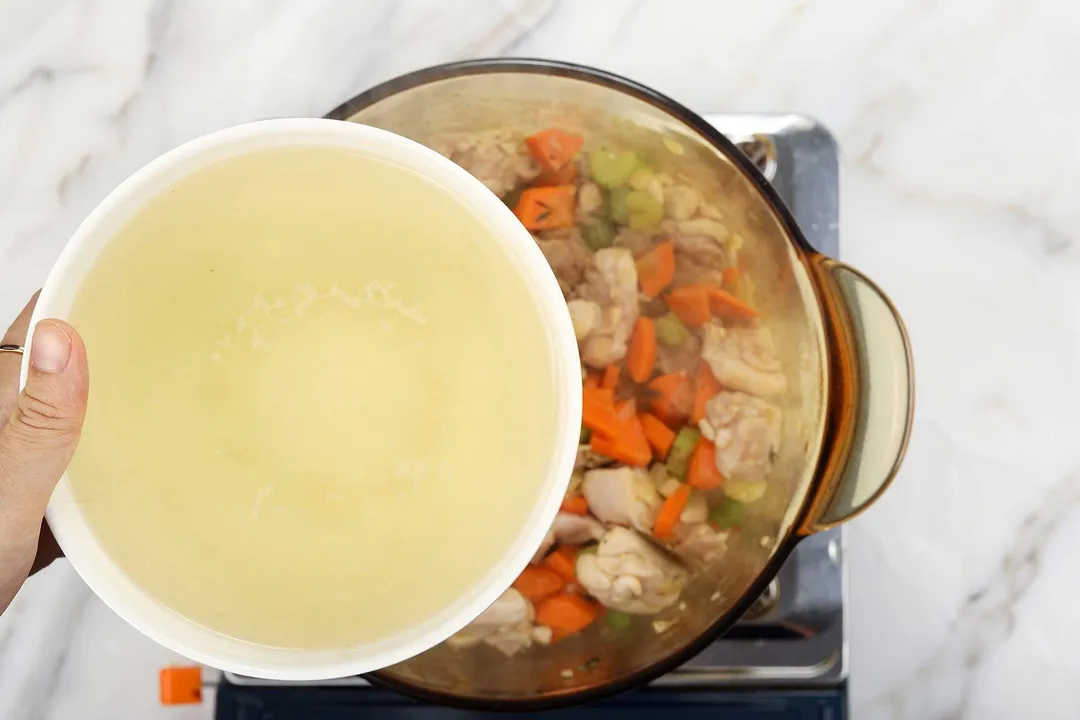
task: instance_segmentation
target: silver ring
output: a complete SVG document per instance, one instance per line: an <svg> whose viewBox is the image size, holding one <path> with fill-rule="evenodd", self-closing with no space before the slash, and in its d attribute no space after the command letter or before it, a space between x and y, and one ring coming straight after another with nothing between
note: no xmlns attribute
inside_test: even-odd
<svg viewBox="0 0 1080 720"><path fill-rule="evenodd" d="M24 351L23 346L12 344L0 344L0 353L12 353L22 355Z"/></svg>

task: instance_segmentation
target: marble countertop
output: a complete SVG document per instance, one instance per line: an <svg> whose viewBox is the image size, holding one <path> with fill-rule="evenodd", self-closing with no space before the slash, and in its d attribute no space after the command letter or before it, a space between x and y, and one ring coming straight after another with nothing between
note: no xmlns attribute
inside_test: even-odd
<svg viewBox="0 0 1080 720"><path fill-rule="evenodd" d="M1080 546L1080 207L1080 97L1072 90L1080 60L1080 4L1052 0L828 0L760 3L708 0L558 2L554 0L369 1L37 0L0 3L0 320L11 318L42 281L64 242L88 211L126 175L161 152L204 132L239 122L275 116L320 115L371 84L419 66L475 56L522 55L553 57L596 65L648 83L701 111L800 111L821 118L843 146L842 235L844 257L887 288L909 324L918 370L917 420L906 465L890 493L850 526L852 699L857 718L1074 718L1080 716L1080 621L1074 608L1080 582L1073 550ZM31 581L0 623L0 716L8 720L210 718L210 707L157 708L156 671L176 658L124 624L92 596L62 561Z"/></svg>

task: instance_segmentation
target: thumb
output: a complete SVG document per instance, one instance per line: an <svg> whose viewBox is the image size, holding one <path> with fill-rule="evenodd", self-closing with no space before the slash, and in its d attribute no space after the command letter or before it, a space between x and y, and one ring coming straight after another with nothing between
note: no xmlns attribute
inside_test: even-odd
<svg viewBox="0 0 1080 720"><path fill-rule="evenodd" d="M29 352L29 369L25 386L11 415L0 429L0 551L8 562L14 560L32 562L36 549L41 521L51 493L70 461L77 445L85 414L89 382L85 348L80 337L72 327L58 320L42 320L35 328Z"/></svg>

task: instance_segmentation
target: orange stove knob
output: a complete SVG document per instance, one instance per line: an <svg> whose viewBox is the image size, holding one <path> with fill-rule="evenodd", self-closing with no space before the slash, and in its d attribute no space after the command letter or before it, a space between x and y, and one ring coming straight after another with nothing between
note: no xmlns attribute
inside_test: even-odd
<svg viewBox="0 0 1080 720"><path fill-rule="evenodd" d="M202 702L202 682L201 667L196 666L192 667L170 667L161 669L159 677L160 703L165 705L197 704Z"/></svg>

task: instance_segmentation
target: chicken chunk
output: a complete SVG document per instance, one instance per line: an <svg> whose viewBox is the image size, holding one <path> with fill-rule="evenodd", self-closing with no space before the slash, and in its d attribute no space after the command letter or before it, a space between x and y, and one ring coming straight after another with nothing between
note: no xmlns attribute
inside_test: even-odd
<svg viewBox="0 0 1080 720"><path fill-rule="evenodd" d="M770 332L765 327L742 328L724 328L714 323L705 327L702 355L718 381L726 387L763 397L773 397L784 394L788 385Z"/></svg>
<svg viewBox="0 0 1080 720"><path fill-rule="evenodd" d="M602 312L598 304L588 300L574 299L567 302L576 338L580 342L599 327L602 318Z"/></svg>
<svg viewBox="0 0 1080 720"><path fill-rule="evenodd" d="M447 640L452 647L469 648L483 641L509 656L529 647L534 640L536 628L533 623L535 612L531 602L514 588L509 588L499 598L471 623Z"/></svg>
<svg viewBox="0 0 1080 720"><path fill-rule="evenodd" d="M605 534L605 528L603 524L591 516L583 516L570 513L560 512L556 516L543 541L530 562L534 564L540 563L556 543L574 545L579 545L598 540Z"/></svg>
<svg viewBox="0 0 1080 720"><path fill-rule="evenodd" d="M586 272L586 280L577 290L578 298L596 303L601 309L601 322L581 343L582 362L592 367L602 368L623 358L626 354L632 329L639 313L637 279L637 272L632 253L624 248L606 248L597 252L593 258L595 265Z"/></svg>
<svg viewBox="0 0 1080 720"><path fill-rule="evenodd" d="M674 604L688 579L688 572L645 539L633 531L616 525L608 530L594 552L579 554L576 566L576 575L582 586L605 606L618 611L635 614L654 614Z"/></svg>
<svg viewBox="0 0 1080 720"><path fill-rule="evenodd" d="M431 147L453 161L479 180L498 196L503 197L520 185L531 181L539 175L540 170L522 144L514 141L510 134L502 131L477 133L448 133L433 137L429 143Z"/></svg>
<svg viewBox="0 0 1080 720"><path fill-rule="evenodd" d="M579 545L598 540L603 537L605 530L604 525L593 517L586 515L579 515L571 513L561 512L556 515L552 528L556 542L562 544Z"/></svg>
<svg viewBox="0 0 1080 720"><path fill-rule="evenodd" d="M577 195L577 212L580 217L590 216L600 210L603 204L603 196L600 188L596 183L590 182L585 182L578 188Z"/></svg>
<svg viewBox="0 0 1080 720"><path fill-rule="evenodd" d="M773 458L779 447L781 423L781 409L764 400L739 391L723 391L706 402L705 415L700 424L702 434L715 443L715 465L723 476L736 480L764 480L771 470Z"/></svg>
<svg viewBox="0 0 1080 720"><path fill-rule="evenodd" d="M728 533L715 530L705 522L691 523L683 522L676 526L674 552L690 566L700 568L710 565L726 553Z"/></svg>
<svg viewBox="0 0 1080 720"><path fill-rule="evenodd" d="M585 280L587 271L593 266L593 258L589 249L582 240L580 233L577 229L544 231L535 239L557 279L565 297L570 298L573 290Z"/></svg>
<svg viewBox="0 0 1080 720"><path fill-rule="evenodd" d="M701 194L695 188L685 185L673 185L664 189L664 204L668 217L678 221L690 219L702 204Z"/></svg>
<svg viewBox="0 0 1080 720"><path fill-rule="evenodd" d="M668 231L676 250L676 267L673 285L677 287L695 284L703 284L723 285L722 269L732 263L732 252L725 246L723 238L716 237L720 230L713 228L700 228L701 223L711 223L716 221L699 218L680 222L665 221L664 226ZM721 224L716 223L723 232L726 237L726 230ZM702 232L701 229L710 229L712 232Z"/></svg>
<svg viewBox="0 0 1080 720"><path fill-rule="evenodd" d="M601 521L634 528L645 533L651 532L658 511L662 502L654 484L646 470L624 467L591 470L585 474L582 490L591 512Z"/></svg>

